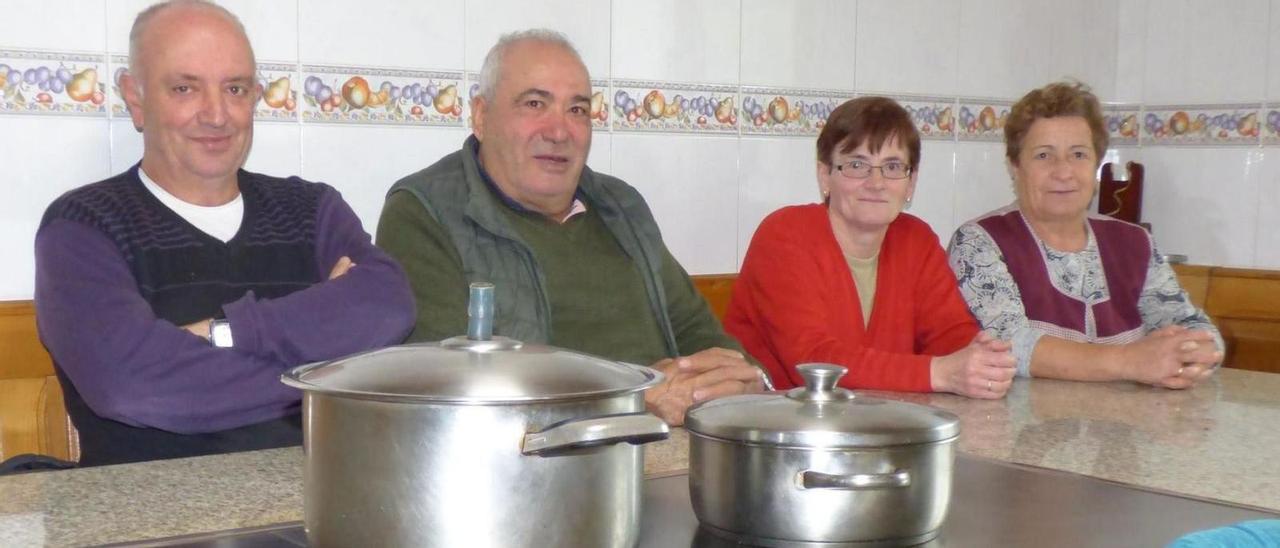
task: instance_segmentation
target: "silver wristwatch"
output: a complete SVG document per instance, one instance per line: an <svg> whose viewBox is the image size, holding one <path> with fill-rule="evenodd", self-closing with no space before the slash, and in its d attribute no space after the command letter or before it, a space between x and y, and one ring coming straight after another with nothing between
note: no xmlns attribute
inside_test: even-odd
<svg viewBox="0 0 1280 548"><path fill-rule="evenodd" d="M223 348L229 348L233 346L232 331L228 320L224 319L214 319L210 321L209 331L210 333L210 341L213 346Z"/></svg>

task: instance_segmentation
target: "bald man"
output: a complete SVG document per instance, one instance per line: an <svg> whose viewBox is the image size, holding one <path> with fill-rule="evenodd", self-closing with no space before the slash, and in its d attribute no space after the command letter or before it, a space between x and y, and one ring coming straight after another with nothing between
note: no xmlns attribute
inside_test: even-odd
<svg viewBox="0 0 1280 548"><path fill-rule="evenodd" d="M254 108L260 94L252 49L240 21L220 6L197 0L177 0L153 5L138 15L130 35L130 71L120 82L133 123L143 133L144 153L139 164L116 176L70 191L48 206L36 237L36 305L40 336L53 357L71 417L80 434L83 466L285 446L300 443L299 392L278 382L281 373L294 366L400 342L412 327L415 313L412 294L400 266L373 246L357 217L332 187L295 178L281 179L241 170L252 144Z"/></svg>

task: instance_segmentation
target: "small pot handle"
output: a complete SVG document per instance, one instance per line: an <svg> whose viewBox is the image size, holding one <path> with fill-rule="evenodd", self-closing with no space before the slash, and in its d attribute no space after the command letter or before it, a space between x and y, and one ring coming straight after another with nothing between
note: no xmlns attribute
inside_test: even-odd
<svg viewBox="0 0 1280 548"><path fill-rule="evenodd" d="M607 445L624 442L637 445L669 438L669 427L664 421L649 413L632 414L605 416L564 422L538 432L528 433L523 438L522 453L526 455L544 455L549 453Z"/></svg>
<svg viewBox="0 0 1280 548"><path fill-rule="evenodd" d="M797 482L802 489L810 489L858 490L909 487L911 483L911 474L905 470L898 470L885 474L850 474L846 475L822 473L810 470L799 472Z"/></svg>

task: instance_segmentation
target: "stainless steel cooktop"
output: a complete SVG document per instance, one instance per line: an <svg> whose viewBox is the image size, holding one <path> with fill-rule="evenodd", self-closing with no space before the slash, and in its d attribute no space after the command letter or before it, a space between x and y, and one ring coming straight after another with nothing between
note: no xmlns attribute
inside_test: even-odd
<svg viewBox="0 0 1280 548"><path fill-rule="evenodd" d="M1161 546L1186 533L1252 519L1277 519L1280 514L1137 489L1084 476L969 457L961 455L957 458L954 489L948 518L938 537L923 547L1036 546L1040 548L1094 546ZM686 474L646 480L639 548L715 548L740 545L720 539L700 529L692 512ZM290 548L308 545L300 522L276 526L125 544L115 546L179 546L193 548Z"/></svg>

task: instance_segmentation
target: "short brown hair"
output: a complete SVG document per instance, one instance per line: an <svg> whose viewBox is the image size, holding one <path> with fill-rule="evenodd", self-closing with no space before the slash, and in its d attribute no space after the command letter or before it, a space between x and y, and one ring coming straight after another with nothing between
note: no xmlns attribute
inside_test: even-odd
<svg viewBox="0 0 1280 548"><path fill-rule="evenodd" d="M1078 82L1055 82L1043 87L1033 90L1025 95L1012 107L1005 126L1006 155L1011 164L1018 165L1018 157L1022 148L1022 142L1034 121L1045 118L1078 116L1084 118L1090 130L1097 161L1101 162L1109 143L1109 135L1106 130L1101 105L1098 99L1085 84Z"/></svg>
<svg viewBox="0 0 1280 548"><path fill-rule="evenodd" d="M867 96L847 101L836 108L828 118L817 139L817 160L830 167L835 149L839 144L841 153L848 153L865 143L871 153L877 153L884 144L895 137L908 153L908 164L914 170L918 167L921 148L920 136L908 112L894 100L886 97Z"/></svg>

